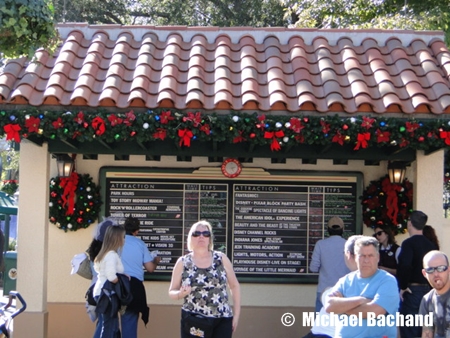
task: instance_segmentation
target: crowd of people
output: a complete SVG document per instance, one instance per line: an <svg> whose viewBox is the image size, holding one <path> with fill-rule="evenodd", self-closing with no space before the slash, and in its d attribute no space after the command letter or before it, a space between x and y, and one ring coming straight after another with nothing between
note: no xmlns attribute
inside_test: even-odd
<svg viewBox="0 0 450 338"><path fill-rule="evenodd" d="M344 252L344 259L348 262L348 257L353 255L357 267L341 278L322 294L323 306L316 316L327 315L339 315L335 327L314 325L311 331L303 338L328 338L333 337L344 338L351 337L372 338L384 337L393 338L397 337L406 338L420 337L439 338L450 337L450 276L448 259L445 253L439 251L439 242L433 227L427 224L428 218L425 213L417 210L411 213L407 225L409 237L402 242L400 247L396 242L390 226L382 225L375 227L373 236L359 236L356 240L354 235L347 240ZM394 325L369 325L370 315L374 318L385 318L391 316L402 319L400 323L394 320ZM327 265L323 263L318 267L312 264L319 254L320 247L314 250L311 262L311 271L319 272L319 279ZM356 325L351 325L345 320L352 315L356 315L363 320ZM333 256L323 258L339 264L340 260ZM414 318L418 315L422 320L413 320L405 323L404 319ZM430 312L432 316L430 321L423 320ZM354 252L348 250L347 245L355 247Z"/></svg>
<svg viewBox="0 0 450 338"><path fill-rule="evenodd" d="M317 317L331 315L336 315L338 319L323 326L323 321L316 320L311 330L304 338L359 338L399 337L403 338L424 337L436 338L450 337L450 275L448 256L439 250L439 242L433 227L427 224L428 216L420 211L412 211L407 224L409 237L398 246L391 228L384 225L376 226L373 236L354 235L344 240L344 221L336 216L329 219L327 225L329 237L316 243L310 264L310 271L319 273L316 306ZM112 219L107 219L98 225L96 233L87 251L93 270L92 284L87 296L88 301L87 308L92 320L97 322L93 338L136 338L139 316L147 325L149 314L144 285L144 271L153 272L160 261L157 252L150 252L144 242L137 237L140 228L139 219L129 217L122 226ZM214 250L213 231L210 222L202 220L192 225L187 236L187 254L180 257L174 265L168 295L175 300L182 300L180 328L180 337L231 338L239 323L240 311L240 286L229 258L221 252ZM369 325L370 315L374 318L386 317L399 314L405 318L410 315L423 316L434 313L431 322L417 324L415 320L407 325ZM357 325L350 325L346 319L354 315L363 320ZM230 303L228 291L233 299Z"/></svg>

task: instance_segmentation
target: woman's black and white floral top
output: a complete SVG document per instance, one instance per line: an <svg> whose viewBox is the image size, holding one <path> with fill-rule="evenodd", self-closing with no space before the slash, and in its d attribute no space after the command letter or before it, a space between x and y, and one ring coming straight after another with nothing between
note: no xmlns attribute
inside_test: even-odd
<svg viewBox="0 0 450 338"><path fill-rule="evenodd" d="M223 265L221 253L214 250L213 255L213 262L211 267L207 268L199 268L193 263L191 254L187 254L182 258L183 262L183 266L182 281L183 285L191 284L191 293L185 297L184 303L182 307L183 310L200 314L209 317L233 317L232 310L228 302L227 287L227 278L225 269Z"/></svg>

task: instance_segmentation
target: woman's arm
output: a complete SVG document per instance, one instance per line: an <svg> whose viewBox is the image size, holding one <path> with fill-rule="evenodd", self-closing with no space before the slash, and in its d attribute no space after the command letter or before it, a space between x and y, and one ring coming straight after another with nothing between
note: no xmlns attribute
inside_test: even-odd
<svg viewBox="0 0 450 338"><path fill-rule="evenodd" d="M241 302L240 285L238 281L231 262L226 255L222 254L222 259L227 275L228 284L232 295L233 303L233 333L236 329L239 321L240 312L241 308Z"/></svg>
<svg viewBox="0 0 450 338"><path fill-rule="evenodd" d="M188 295L191 291L191 286L182 286L181 283L183 270L183 266L182 257L180 257L177 261L172 272L172 276L170 285L169 290L169 296L171 299L178 300L183 298Z"/></svg>

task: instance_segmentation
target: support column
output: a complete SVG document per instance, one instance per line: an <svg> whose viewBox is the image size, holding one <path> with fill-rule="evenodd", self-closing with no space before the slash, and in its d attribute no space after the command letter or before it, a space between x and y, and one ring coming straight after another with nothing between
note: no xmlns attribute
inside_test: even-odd
<svg viewBox="0 0 450 338"><path fill-rule="evenodd" d="M424 212L428 215L428 224L434 227L438 236L442 251L449 247L450 241L449 237L450 233L447 222L444 217L443 206L443 186L444 164L444 150L440 150L425 156L423 151L417 151L416 172L414 194L414 209L420 210Z"/></svg>
<svg viewBox="0 0 450 338"><path fill-rule="evenodd" d="M48 214L49 172L50 158L46 142L40 147L29 141L22 140L20 150L20 178L19 185L20 189L18 219L18 231L17 288L27 303L27 310L14 319L14 338L47 337L48 318L47 305L47 272L48 250Z"/></svg>

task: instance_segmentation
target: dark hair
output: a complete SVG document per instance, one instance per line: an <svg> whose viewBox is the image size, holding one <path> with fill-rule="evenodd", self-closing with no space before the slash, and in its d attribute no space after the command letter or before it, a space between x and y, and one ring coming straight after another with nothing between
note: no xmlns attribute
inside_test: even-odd
<svg viewBox="0 0 450 338"><path fill-rule="evenodd" d="M93 262L97 256L101 248L103 242L99 240L95 239L93 239L88 249L87 250L88 256L89 254L89 259Z"/></svg>
<svg viewBox="0 0 450 338"><path fill-rule="evenodd" d="M126 219L124 225L126 232L127 235L131 235L136 231L140 229L140 220L134 217L129 217L127 218Z"/></svg>
<svg viewBox="0 0 450 338"><path fill-rule="evenodd" d="M383 231L387 234L388 238L388 244L394 244L396 243L395 236L390 226L385 224L377 226L375 226L374 230L377 228L381 229Z"/></svg>
<svg viewBox="0 0 450 338"><path fill-rule="evenodd" d="M428 216L424 213L422 211L414 210L410 215L409 220L414 228L418 230L423 230L423 229L427 222L428 218Z"/></svg>
<svg viewBox="0 0 450 338"><path fill-rule="evenodd" d="M440 249L439 241L435 232L435 230L432 226L428 225L425 225L423 229L423 235L429 240L436 245L438 250Z"/></svg>
<svg viewBox="0 0 450 338"><path fill-rule="evenodd" d="M328 227L328 232L330 236L336 235L341 236L343 235L343 229L341 228L332 228Z"/></svg>

